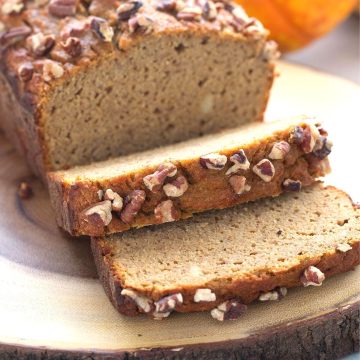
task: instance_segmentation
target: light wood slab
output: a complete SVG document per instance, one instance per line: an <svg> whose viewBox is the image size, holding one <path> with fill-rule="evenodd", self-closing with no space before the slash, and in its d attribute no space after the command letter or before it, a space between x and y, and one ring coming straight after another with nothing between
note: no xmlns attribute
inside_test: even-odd
<svg viewBox="0 0 360 360"><path fill-rule="evenodd" d="M321 353L327 358L334 358L354 351L359 337L357 319L359 315L359 281L360 269L328 279L322 287L290 290L288 295L282 302L254 304L240 321L221 323L212 320L209 314L177 314L162 322L142 318L128 319L118 314L106 297L96 275L88 239L71 239L57 228L45 189L29 173L24 163L4 138L0 135L0 347L0 358L44 358L54 356L77 359L101 357L105 354L124 359L238 359L279 358L320 358ZM271 118L310 113L325 121L335 144L332 156L334 174L329 177L330 182L350 192L353 197L360 200L360 167L358 158L360 141L359 88L350 82L300 67L281 63L278 68L281 75L275 84L267 114ZM24 179L31 182L36 196L29 200L20 200L16 195L17 184Z"/></svg>

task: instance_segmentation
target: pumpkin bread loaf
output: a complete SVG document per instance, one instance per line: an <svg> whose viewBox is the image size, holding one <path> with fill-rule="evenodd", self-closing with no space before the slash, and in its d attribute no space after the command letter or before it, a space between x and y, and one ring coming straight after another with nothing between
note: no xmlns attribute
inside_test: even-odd
<svg viewBox="0 0 360 360"><path fill-rule="evenodd" d="M332 144L327 138L327 133L312 120L305 117L269 123L258 123L245 126L177 144L89 165L56 172L49 174L49 187L52 204L56 214L58 224L73 235L85 235L98 236L122 231L136 227L173 221L190 217L194 213L212 209L224 208L268 196L276 196L285 191L299 191L302 187L310 185L319 177L325 175L329 170L327 155L330 153Z"/></svg>
<svg viewBox="0 0 360 360"><path fill-rule="evenodd" d="M285 296L288 288L299 286L319 286L329 277L353 268L360 263L360 211L345 193L333 187L324 187L319 183L298 193L286 193L274 199L264 199L254 203L196 215L190 220L130 231L114 235L92 239L92 247L101 281L114 306L124 315L133 316L143 313L159 319L169 316L171 312L211 311L211 315L218 320L237 319L246 309L246 305L255 300L265 301L278 300Z"/></svg>
<svg viewBox="0 0 360 360"><path fill-rule="evenodd" d="M240 6L227 1L197 0L131 0L127 1L111 0L0 0L0 124L27 159L35 173L45 176L47 171L58 170L173 143L256 120L262 119L274 75L274 59L277 55L276 44L267 41L267 32L257 20L248 17Z"/></svg>

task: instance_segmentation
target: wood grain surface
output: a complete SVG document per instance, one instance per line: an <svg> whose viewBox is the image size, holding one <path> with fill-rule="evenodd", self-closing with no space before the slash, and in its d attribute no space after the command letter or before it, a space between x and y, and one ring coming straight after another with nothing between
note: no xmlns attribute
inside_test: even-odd
<svg viewBox="0 0 360 360"><path fill-rule="evenodd" d="M0 134L0 355L0 359L98 359L102 358L139 359L335 359L359 349L360 269L326 280L322 287L289 290L288 296L280 302L254 304L238 322L217 323L207 314L176 314L165 321L155 321L144 318L126 318L117 313L106 297L97 278L87 238L72 239L57 228L45 189L29 172L26 166L9 143ZM350 82L300 67L279 63L281 75L275 84L267 114L268 119L301 114L314 114L324 121L335 144L331 159L333 163L333 173L327 181L348 191L355 200L360 198L358 150L360 123L359 109L360 89ZM27 201L16 196L17 184L25 179L33 185L35 196Z"/></svg>

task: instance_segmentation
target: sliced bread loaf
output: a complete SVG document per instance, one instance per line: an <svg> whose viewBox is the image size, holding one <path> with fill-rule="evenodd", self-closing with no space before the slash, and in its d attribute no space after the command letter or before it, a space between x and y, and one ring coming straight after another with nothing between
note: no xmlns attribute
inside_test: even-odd
<svg viewBox="0 0 360 360"><path fill-rule="evenodd" d="M296 286L318 286L329 276L349 270L360 263L360 209L354 206L347 194L333 187L324 188L320 183L299 193L288 193L274 199L265 199L255 203L196 215L193 219L109 236L104 238L92 238L92 247L101 281L112 303L122 314L132 316L143 313L159 318L167 317L172 311L185 312L212 310L211 315L220 320L236 318L246 309L246 305L255 300L278 300L286 294L287 289Z"/></svg>
<svg viewBox="0 0 360 360"><path fill-rule="evenodd" d="M317 177L325 175L328 170L327 157L331 149L331 144L327 139L327 133L310 119L302 118L262 124L254 124L170 146L94 164L49 174L49 185L51 200L56 213L58 224L72 234L95 236L123 231L130 228L173 221L189 217L194 213L211 209L224 208L268 196L275 196L284 191L299 191L301 187L312 184Z"/></svg>
<svg viewBox="0 0 360 360"><path fill-rule="evenodd" d="M33 170L43 175L50 170L57 170L101 160L176 142L253 121L262 119L274 75L274 59L277 53L275 44L267 41L267 32L257 20L248 17L240 6L227 1L155 0L105 0L67 1L2 0L0 6L0 124L26 157Z"/></svg>

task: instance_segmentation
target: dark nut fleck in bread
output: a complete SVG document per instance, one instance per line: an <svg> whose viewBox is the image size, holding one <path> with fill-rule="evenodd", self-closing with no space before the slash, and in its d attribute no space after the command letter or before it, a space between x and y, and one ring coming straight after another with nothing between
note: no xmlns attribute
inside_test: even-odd
<svg viewBox="0 0 360 360"><path fill-rule="evenodd" d="M92 247L99 275L107 294L114 305L122 314L132 316L142 313L158 318L168 317L171 312L211 311L211 316L218 320L235 320L246 310L246 305L257 299L261 301L279 300L285 296L289 288L297 286L319 286L329 277L349 270L360 263L360 210L354 206L347 194L333 187L324 187L319 183L298 193L287 193L273 199L266 199L253 203L196 215L190 220L130 231L101 238L92 238Z"/></svg>
<svg viewBox="0 0 360 360"><path fill-rule="evenodd" d="M257 20L248 17L238 5L225 1L200 0L195 2L188 0L132 0L125 2L114 0L61 1L1 0L0 5L0 124L25 156L34 171L44 176L46 171L57 170L144 150L173 143L256 120L262 119L274 75L273 61L277 54L275 43L267 41L267 32Z"/></svg>
<svg viewBox="0 0 360 360"><path fill-rule="evenodd" d="M294 140L294 134L305 133L308 128L313 128L311 141L315 143L316 139L322 137L311 119L303 118L270 123L253 124L173 145L89 165L49 174L49 186L51 199L59 225L72 234L97 236L123 231L130 228L162 223L190 217L194 213L212 209L223 208L269 196L275 196L284 191L296 191L313 183L317 177L325 175L329 169L322 164L328 160L320 154L305 153L301 144ZM88 213L108 198L98 195L112 193L112 220L108 222L108 216L103 216L104 222L99 224L98 217L89 218ZM134 192L142 191L137 205L127 205L127 199ZM114 206L114 196L121 206ZM120 199L125 199L123 205Z"/></svg>

